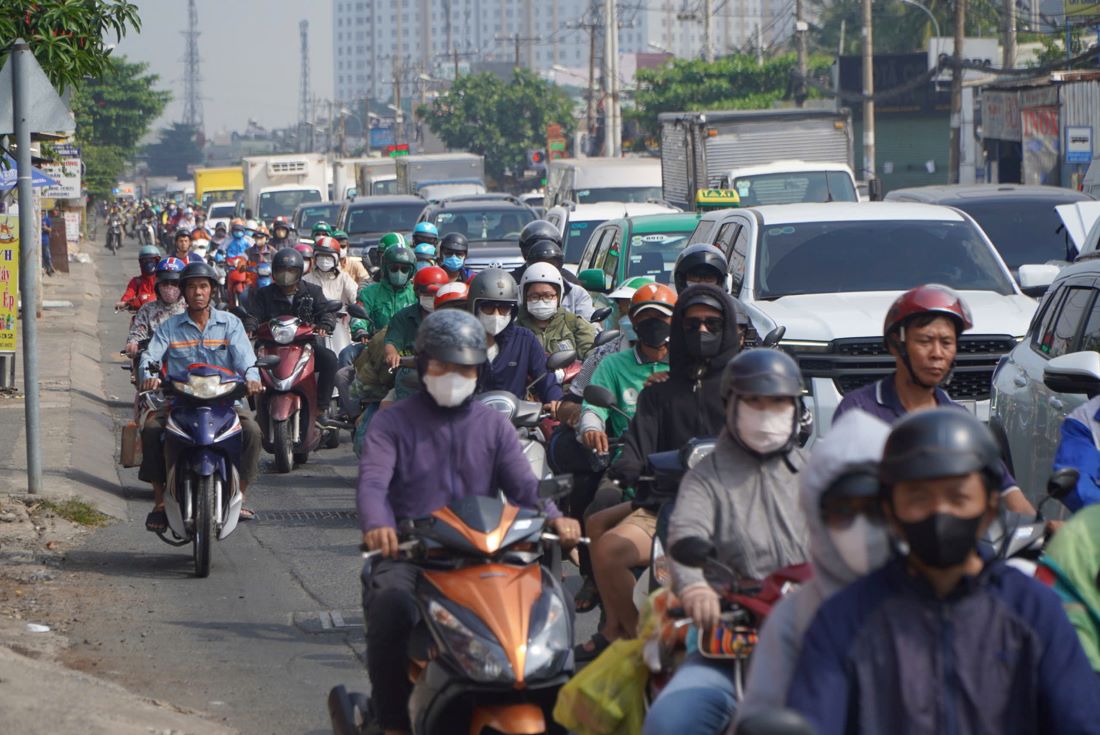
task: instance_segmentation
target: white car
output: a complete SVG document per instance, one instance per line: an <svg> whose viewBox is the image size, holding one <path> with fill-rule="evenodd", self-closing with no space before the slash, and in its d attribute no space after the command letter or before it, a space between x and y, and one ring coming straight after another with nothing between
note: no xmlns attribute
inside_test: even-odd
<svg viewBox="0 0 1100 735"><path fill-rule="evenodd" d="M572 202L554 207L547 212L544 218L556 226L562 234L565 266L574 271L593 232L606 221L632 216L680 212L679 208L655 203L638 203L606 202L590 204L573 204Z"/></svg>
<svg viewBox="0 0 1100 735"><path fill-rule="evenodd" d="M230 222L234 218L243 216L243 209L238 202L218 202L210 205L207 212L206 226L212 233L218 224L223 224L228 231Z"/></svg>
<svg viewBox="0 0 1100 735"><path fill-rule="evenodd" d="M722 249L730 260L729 288L749 312L757 333L766 334L778 325L787 328L781 346L798 359L807 387L807 402L815 416L815 435L827 433L834 411L845 394L892 373L895 363L883 344L883 322L889 306L904 290L925 283L941 283L958 289L973 313L976 326L961 338L954 378L946 388L951 397L969 407L980 418L988 421L992 374L1000 358L1011 350L1026 332L1037 303L1022 293L992 243L970 217L955 209L941 206L892 202L797 204L716 211L703 215L689 242L710 242Z"/></svg>
<svg viewBox="0 0 1100 735"><path fill-rule="evenodd" d="M809 162L800 160L784 160L757 166L746 166L731 170L721 181L720 188L736 190L743 206L820 202L860 202L855 179L850 167L842 163Z"/></svg>

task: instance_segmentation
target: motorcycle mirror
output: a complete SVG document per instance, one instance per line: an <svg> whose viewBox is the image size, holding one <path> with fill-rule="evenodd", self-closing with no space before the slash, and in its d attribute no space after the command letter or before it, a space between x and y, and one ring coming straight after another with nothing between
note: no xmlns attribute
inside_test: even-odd
<svg viewBox="0 0 1100 735"><path fill-rule="evenodd" d="M779 326L769 332L764 338L762 342L762 347L771 348L777 346L786 332L786 326Z"/></svg>
<svg viewBox="0 0 1100 735"><path fill-rule="evenodd" d="M604 321L612 314L612 308L609 306L594 310L588 320L590 323L599 323Z"/></svg>
<svg viewBox="0 0 1100 735"><path fill-rule="evenodd" d="M538 484L538 494L540 498L548 500L555 500L567 496L572 492L573 486L573 474L560 474L552 477L540 480Z"/></svg>
<svg viewBox="0 0 1100 735"><path fill-rule="evenodd" d="M330 301L325 308L324 313L333 313L338 312L344 309L342 302L336 301Z"/></svg>
<svg viewBox="0 0 1100 735"><path fill-rule="evenodd" d="M616 405L615 395L605 387L591 383L584 388L583 397L585 401L593 405L601 408L610 409Z"/></svg>
<svg viewBox="0 0 1100 735"><path fill-rule="evenodd" d="M257 358L255 366L265 368L272 367L280 363L280 358L275 355L267 355Z"/></svg>
<svg viewBox="0 0 1100 735"><path fill-rule="evenodd" d="M236 306L229 310L231 314L232 314L243 321L249 318L248 314L241 306Z"/></svg>
<svg viewBox="0 0 1100 735"><path fill-rule="evenodd" d="M369 316L365 309L358 303L353 303L346 308L347 313L351 316L358 319L369 319Z"/></svg>
<svg viewBox="0 0 1100 735"><path fill-rule="evenodd" d="M1048 495L1060 501L1076 488L1080 475L1079 471L1075 468L1069 467L1056 470L1051 476L1048 481L1047 490Z"/></svg>
<svg viewBox="0 0 1100 735"><path fill-rule="evenodd" d="M603 346L619 339L621 335L620 330L603 330L596 337L593 344L594 348Z"/></svg>
<svg viewBox="0 0 1100 735"><path fill-rule="evenodd" d="M703 567L708 560L716 557L716 549L712 542L700 537L688 537L679 540L672 545L669 551L673 559L679 563L689 567L696 568Z"/></svg>
<svg viewBox="0 0 1100 735"><path fill-rule="evenodd" d="M552 353L547 359L547 370L550 371L561 369L575 362L577 358L577 354L575 350L565 350Z"/></svg>
<svg viewBox="0 0 1100 735"><path fill-rule="evenodd" d="M735 735L813 735L814 729L798 712L784 708L770 708L753 714L743 719L738 725Z"/></svg>

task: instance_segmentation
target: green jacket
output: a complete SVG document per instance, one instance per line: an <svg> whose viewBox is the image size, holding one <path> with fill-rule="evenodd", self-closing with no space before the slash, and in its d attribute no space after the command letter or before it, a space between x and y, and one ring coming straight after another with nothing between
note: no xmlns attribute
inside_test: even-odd
<svg viewBox="0 0 1100 735"><path fill-rule="evenodd" d="M412 304L400 310L393 315L387 327L387 332L383 343L393 345L401 355L413 355L416 334L423 319L422 310L417 302Z"/></svg>
<svg viewBox="0 0 1100 735"><path fill-rule="evenodd" d="M1077 512L1054 534L1044 550L1040 563L1053 573L1055 590L1061 598L1065 612L1076 630L1081 644L1094 670L1100 673L1100 592L1097 581L1100 577L1100 505L1089 505Z"/></svg>
<svg viewBox="0 0 1100 735"><path fill-rule="evenodd" d="M615 397L617 407L631 417L635 414L638 395L644 387L646 381L652 374L669 370L667 361L653 362L644 362L636 347L615 353L601 360L589 383L609 389ZM606 427L606 433L612 437L619 437L628 427L628 420L618 413L584 402L582 410L581 427L577 434L582 434L585 429L598 427L588 426L584 414L591 413L598 417Z"/></svg>
<svg viewBox="0 0 1100 735"><path fill-rule="evenodd" d="M372 335L387 326L395 313L401 309L417 302L417 298L411 282L400 290L396 290L386 281L364 285L358 292L357 301L368 312L368 320L353 319L350 326L353 334L360 329L365 329Z"/></svg>
<svg viewBox="0 0 1100 735"><path fill-rule="evenodd" d="M577 359L583 361L592 350L596 333L595 326L573 313L562 308L558 309L544 329L540 329L522 306L517 321L519 325L530 329L536 336L548 354L558 351L573 349L577 351Z"/></svg>

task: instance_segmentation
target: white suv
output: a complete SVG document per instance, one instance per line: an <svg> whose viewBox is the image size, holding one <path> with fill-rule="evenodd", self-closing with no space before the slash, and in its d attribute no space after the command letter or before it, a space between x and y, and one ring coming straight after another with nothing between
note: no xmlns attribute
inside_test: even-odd
<svg viewBox="0 0 1100 735"><path fill-rule="evenodd" d="M955 209L934 205L876 202L780 205L716 211L703 216L688 242L710 242L722 249L730 260L729 290L747 307L757 332L764 335L779 325L787 328L781 346L798 359L805 381L818 435L826 434L836 407L845 394L893 372L894 360L883 346L882 325L889 305L902 291L924 283L942 283L958 290L972 310L976 326L960 339L955 375L946 391L987 421L992 375L999 359L1013 348L1026 331L1037 302L1022 294L991 242L970 217Z"/></svg>
<svg viewBox="0 0 1100 735"><path fill-rule="evenodd" d="M556 226L562 234L565 264L575 269L593 232L606 221L631 216L680 212L678 208L657 203L637 203L605 202L589 204L573 204L572 202L554 207L547 212L544 218Z"/></svg>

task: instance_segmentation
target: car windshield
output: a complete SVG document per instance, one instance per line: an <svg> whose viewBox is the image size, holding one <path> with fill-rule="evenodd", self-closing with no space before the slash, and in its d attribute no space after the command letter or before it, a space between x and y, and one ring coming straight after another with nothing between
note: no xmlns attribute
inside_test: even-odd
<svg viewBox="0 0 1100 735"><path fill-rule="evenodd" d="M581 204L607 202L643 203L652 200L660 200L662 196L662 190L660 186L652 187L630 187L581 189L575 192L577 202Z"/></svg>
<svg viewBox="0 0 1100 735"><path fill-rule="evenodd" d="M767 226L762 231L756 259L756 298L764 299L803 294L905 290L924 283L938 283L962 290L987 290L1007 295L1013 293L1013 286L1000 267L994 254L974 227L969 222L900 220L896 221L854 221L812 222Z"/></svg>
<svg viewBox="0 0 1100 735"><path fill-rule="evenodd" d="M424 203L383 204L358 206L348 209L347 224L344 228L350 235L374 233L399 232L407 233L411 231L424 207Z"/></svg>
<svg viewBox="0 0 1100 735"><path fill-rule="evenodd" d="M265 221L269 221L277 216L290 216L300 204L310 202L321 201L321 195L319 191L314 189L304 189L267 192L261 193L259 204L259 218Z"/></svg>
<svg viewBox="0 0 1100 735"><path fill-rule="evenodd" d="M488 208L479 210L447 211L436 212L432 219L438 228L440 236L457 232L465 235L470 242L485 241L518 241L520 231L526 224L534 219L534 212L527 208L512 207L508 208Z"/></svg>
<svg viewBox="0 0 1100 735"><path fill-rule="evenodd" d="M680 251L688 244L691 231L674 231L672 232L657 232L637 233L631 236L625 275L626 279L638 276L647 276L667 285L671 280L671 274Z"/></svg>
<svg viewBox="0 0 1100 735"><path fill-rule="evenodd" d="M325 204L323 205L313 206L301 208L298 213L299 219L297 227L299 232L309 232L316 223L324 221L332 222L338 213L340 204Z"/></svg>
<svg viewBox="0 0 1100 735"><path fill-rule="evenodd" d="M571 221L567 224L563 240L564 252L564 262L569 263L578 263L591 236L595 229L601 225L606 220L591 220L587 221Z"/></svg>
<svg viewBox="0 0 1100 735"><path fill-rule="evenodd" d="M1054 207L1068 202L1045 200L1029 200L1022 197L998 201L962 202L952 204L973 217L989 237L1009 267L1014 271L1024 264L1041 264L1051 260L1067 260L1066 234L1058 231L1062 228L1062 222Z"/></svg>
<svg viewBox="0 0 1100 735"><path fill-rule="evenodd" d="M236 204L232 203L227 204L215 204L210 207L207 215L208 219L231 218L236 210Z"/></svg>
<svg viewBox="0 0 1100 735"><path fill-rule="evenodd" d="M395 179L375 181L371 183L371 195L385 195L396 194L397 184Z"/></svg>
<svg viewBox="0 0 1100 735"><path fill-rule="evenodd" d="M858 195L848 174L842 171L812 171L808 172L790 172L739 177L734 180L733 187L738 194L741 206L752 206L778 204L835 202L858 202Z"/></svg>

